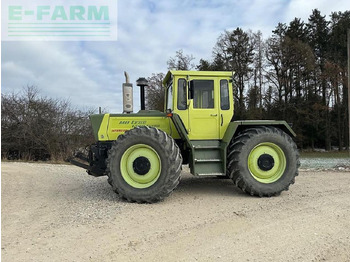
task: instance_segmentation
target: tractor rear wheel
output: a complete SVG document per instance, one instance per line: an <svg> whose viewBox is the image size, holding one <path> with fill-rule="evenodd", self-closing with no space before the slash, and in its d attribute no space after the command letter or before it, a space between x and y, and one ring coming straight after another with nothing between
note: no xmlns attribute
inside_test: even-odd
<svg viewBox="0 0 350 262"><path fill-rule="evenodd" d="M296 145L289 135L277 128L273 127L258 127L247 129L240 133L230 144L228 152L227 171L229 176L238 187L248 194L260 196L260 197L277 195L281 192L289 189L290 184L293 184L298 173L299 161L299 154Z"/></svg>
<svg viewBox="0 0 350 262"><path fill-rule="evenodd" d="M107 165L108 181L116 193L130 202L147 203L152 203L162 200L170 194L176 187L179 183L182 166L182 158L178 147L173 139L164 132L155 128L145 126L132 129L119 136L110 149L107 161Z"/></svg>

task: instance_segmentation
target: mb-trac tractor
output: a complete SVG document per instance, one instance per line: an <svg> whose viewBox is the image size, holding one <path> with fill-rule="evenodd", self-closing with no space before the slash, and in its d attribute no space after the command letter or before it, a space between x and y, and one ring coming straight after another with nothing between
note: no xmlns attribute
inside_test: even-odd
<svg viewBox="0 0 350 262"><path fill-rule="evenodd" d="M213 176L231 179L238 188L253 196L268 197L280 194L283 190L288 190L298 174L299 158L297 147L293 140L295 133L285 121L265 120L247 120L233 121L234 107L232 72L208 71L169 71L164 79L165 99L164 111L145 110L145 89L148 85L146 78L139 78L136 86L140 86L141 111L133 113L132 85L126 72L126 81L123 85L123 114L95 114L90 116L94 137L97 142L89 147L89 156L80 158L87 160L88 164L73 160L72 163L84 168L93 176L106 176L114 191L129 202L150 203L162 200L170 194L179 184L182 166L188 164L191 173L195 176Z"/></svg>

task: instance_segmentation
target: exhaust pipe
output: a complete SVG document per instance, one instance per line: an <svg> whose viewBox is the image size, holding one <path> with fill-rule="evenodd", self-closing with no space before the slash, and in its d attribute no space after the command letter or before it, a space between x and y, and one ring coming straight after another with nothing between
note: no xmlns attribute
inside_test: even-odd
<svg viewBox="0 0 350 262"><path fill-rule="evenodd" d="M148 86L148 80L146 78L142 77L140 77L140 78L136 80L136 85L139 86L140 86L140 102L141 110L145 110L145 87Z"/></svg>
<svg viewBox="0 0 350 262"><path fill-rule="evenodd" d="M125 70L124 73L126 79L126 83L130 83L129 78L129 76L127 72Z"/></svg>
<svg viewBox="0 0 350 262"><path fill-rule="evenodd" d="M126 72L124 72L125 78L125 83L122 84L123 90L123 113L132 113L133 111L133 86L130 82L128 73Z"/></svg>

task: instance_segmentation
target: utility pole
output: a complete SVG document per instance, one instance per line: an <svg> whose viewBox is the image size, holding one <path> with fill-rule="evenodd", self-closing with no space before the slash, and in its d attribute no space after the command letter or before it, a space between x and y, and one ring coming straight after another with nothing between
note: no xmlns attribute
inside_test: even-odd
<svg viewBox="0 0 350 262"><path fill-rule="evenodd" d="M348 73L347 78L348 76L348 82L347 86L348 90L348 133L349 131L348 143L349 157L350 155L350 29L348 29L347 34L347 47L348 65Z"/></svg>

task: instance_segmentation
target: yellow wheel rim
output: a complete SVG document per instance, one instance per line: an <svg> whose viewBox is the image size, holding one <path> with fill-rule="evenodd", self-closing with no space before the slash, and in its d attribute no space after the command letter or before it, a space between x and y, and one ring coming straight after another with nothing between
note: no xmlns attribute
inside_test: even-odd
<svg viewBox="0 0 350 262"><path fill-rule="evenodd" d="M151 147L147 145L143 144L137 144L127 149L122 156L120 163L120 170L123 178L126 183L135 188L147 188L154 184L158 179L160 175L161 167L161 161L159 156L157 152Z"/></svg>
<svg viewBox="0 0 350 262"><path fill-rule="evenodd" d="M264 142L259 144L252 149L248 157L248 168L253 178L262 183L270 184L276 181L282 177L285 171L286 167L286 158L284 153L282 149L277 145L273 143L268 142Z"/></svg>

